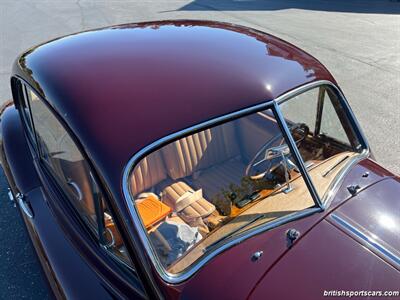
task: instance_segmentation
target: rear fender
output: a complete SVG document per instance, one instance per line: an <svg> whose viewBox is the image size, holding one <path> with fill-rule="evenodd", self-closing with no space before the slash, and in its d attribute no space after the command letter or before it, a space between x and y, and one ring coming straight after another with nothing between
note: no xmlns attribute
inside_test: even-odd
<svg viewBox="0 0 400 300"><path fill-rule="evenodd" d="M28 192L36 187L40 186L40 182L33 162L33 157L26 139L23 126L18 112L14 105L10 105L4 109L0 117L0 159L10 186L14 194L19 192L23 194Z"/></svg>

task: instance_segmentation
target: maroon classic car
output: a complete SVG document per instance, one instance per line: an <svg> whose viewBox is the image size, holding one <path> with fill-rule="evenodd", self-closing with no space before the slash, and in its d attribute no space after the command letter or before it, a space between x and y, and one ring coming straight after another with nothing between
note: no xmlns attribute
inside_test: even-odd
<svg viewBox="0 0 400 300"><path fill-rule="evenodd" d="M74 299L156 298L179 299L314 299L326 296L398 296L400 279L400 179L374 161L366 140L343 94L333 77L318 60L294 46L268 34L241 26L217 22L178 20L122 25L69 35L32 48L20 56L14 64L11 80L13 100L1 113L1 161L10 186L9 196L17 202L52 290L56 297Z"/></svg>

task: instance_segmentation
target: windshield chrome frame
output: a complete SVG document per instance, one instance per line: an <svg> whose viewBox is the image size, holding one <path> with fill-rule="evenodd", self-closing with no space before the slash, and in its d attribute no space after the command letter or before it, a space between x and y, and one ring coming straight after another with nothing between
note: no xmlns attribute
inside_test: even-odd
<svg viewBox="0 0 400 300"><path fill-rule="evenodd" d="M324 80L320 80L299 87L284 94L278 98L215 118L168 135L148 145L135 154L128 162L124 170L122 181L122 187L126 203L142 243L149 257L158 273L165 282L172 284L177 284L186 280L196 273L202 266L218 254L242 241L267 230L271 229L291 221L325 210L328 206L335 193L331 193L338 189L343 178L350 168L354 164L368 155L369 151L368 145L352 112L342 93L332 82ZM257 226L246 231L242 234L229 238L213 251L201 257L183 272L176 274L169 273L162 265L155 250L152 246L134 203L129 184L129 177L134 168L140 160L152 152L175 140L211 127L217 125L255 113L262 111L268 109L272 110L285 140L294 156L309 191L314 200L316 206L299 211ZM343 167L341 172L336 176L321 200L317 193L292 136L279 108L279 104L295 96L308 90L321 85L328 85L334 88L340 96L340 100L348 114L351 123L362 144L365 148L364 151L351 160Z"/></svg>
<svg viewBox="0 0 400 300"><path fill-rule="evenodd" d="M342 182L349 169L358 162L370 155L370 147L360 126L352 111L348 102L341 90L334 84L330 81L324 80L313 82L299 87L275 99L275 101L278 106L296 96L314 88L322 86L328 86L336 92L338 96L338 100L342 106L351 125L363 150L357 155L348 160L342 167L342 169L332 182L325 193L320 198L321 207L324 211L330 204L332 199ZM280 109L276 110L280 112Z"/></svg>

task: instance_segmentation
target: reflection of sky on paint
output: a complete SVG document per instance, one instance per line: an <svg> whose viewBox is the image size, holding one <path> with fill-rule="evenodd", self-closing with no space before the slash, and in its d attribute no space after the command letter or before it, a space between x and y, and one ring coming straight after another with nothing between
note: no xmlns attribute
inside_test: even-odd
<svg viewBox="0 0 400 300"><path fill-rule="evenodd" d="M27 68L32 70L33 79L39 83L48 100L69 126L84 141L89 141L85 147L94 153L102 153L106 156L114 155L116 161L115 149L119 149L120 158L125 161L128 153L135 152L137 145L143 145L156 138L166 134L164 128L169 126L175 131L208 118L199 108L215 103L210 109L210 114L222 114L245 107L253 103L269 100L292 88L313 80L317 74L324 74L314 59L277 39L253 30L230 26L223 28L226 24L201 23L197 25L167 25L157 26L148 24L143 27L128 25L71 35L33 49L31 53L22 59ZM139 142L134 131L127 129L129 124L137 126L146 122L150 113L161 124ZM173 114L165 114L164 105L174 105L179 102L177 109L180 121L175 123ZM187 99L193 99L193 104L200 113L186 114L190 108ZM220 101L226 103L225 107L219 106Z"/></svg>
<svg viewBox="0 0 400 300"><path fill-rule="evenodd" d="M264 73L264 78L268 78L268 82L259 82L269 87L268 91L273 91L273 87L284 80L290 82L295 77L290 74L302 73L312 81L316 72L311 64L315 63L305 56L301 57L293 53L293 48L284 49L282 44L275 44L273 39L266 44L256 35L251 35L215 27L211 28L203 26L179 26L171 25L138 27L134 30L129 26L85 32L64 37L34 49L34 56L27 56L27 63L34 67L36 62L46 61L45 57L50 57L56 53L74 53L79 49L79 55L66 55L56 62L60 68L91 64L101 65L102 61L113 59L113 57L126 57L133 60L138 59L143 62L148 61L149 65L157 66L157 61L167 61L171 63L176 63L177 68L190 69L195 61L202 60L206 62L210 73L223 72L226 66L230 73L236 72L242 76L257 81L263 80L263 78L251 78L256 74ZM190 56L186 53L188 44L190 48ZM110 45L115 45L110 52ZM203 51L206 44L208 51ZM170 72L161 68L159 71ZM302 60L301 64L295 60ZM261 69L255 72L254 68ZM221 53L228 53L222 56Z"/></svg>
<svg viewBox="0 0 400 300"><path fill-rule="evenodd" d="M378 223L383 227L390 230L393 230L400 225L400 224L397 224L396 220L391 215L379 213L377 217Z"/></svg>

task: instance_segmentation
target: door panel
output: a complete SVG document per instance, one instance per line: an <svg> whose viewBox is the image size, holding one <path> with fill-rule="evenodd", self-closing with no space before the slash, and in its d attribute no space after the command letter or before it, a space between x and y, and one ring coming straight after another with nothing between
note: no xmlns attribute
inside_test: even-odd
<svg viewBox="0 0 400 300"><path fill-rule="evenodd" d="M16 200L20 207L21 215L25 222L27 229L49 283L56 297L76 299L107 299L129 295L134 298L143 298L143 294L140 290L140 284L131 286L126 281L119 285L120 277L116 272L110 271L106 273L105 269L111 269L106 262L102 261L100 253L108 257L98 244L85 245L80 241L85 237L81 230L78 238L72 239L67 233L76 225L69 214L58 204L60 200L54 197L49 198L41 185L49 185L43 173L39 177L31 151L26 139L20 117L15 107L9 107L1 116L2 144L2 163L6 164L5 169L9 170L9 181L15 180L15 186L13 190L15 196L19 193L23 195L20 201Z"/></svg>
<svg viewBox="0 0 400 300"><path fill-rule="evenodd" d="M40 259L51 286L56 295L61 295L69 299L109 299L114 298L104 286L96 274L91 270L89 266L82 258L66 237L60 226L55 220L46 201L44 192L42 188L36 188L25 195L32 208L34 214L34 218L29 218L24 215L24 219L27 225L32 240L37 252L41 254Z"/></svg>

